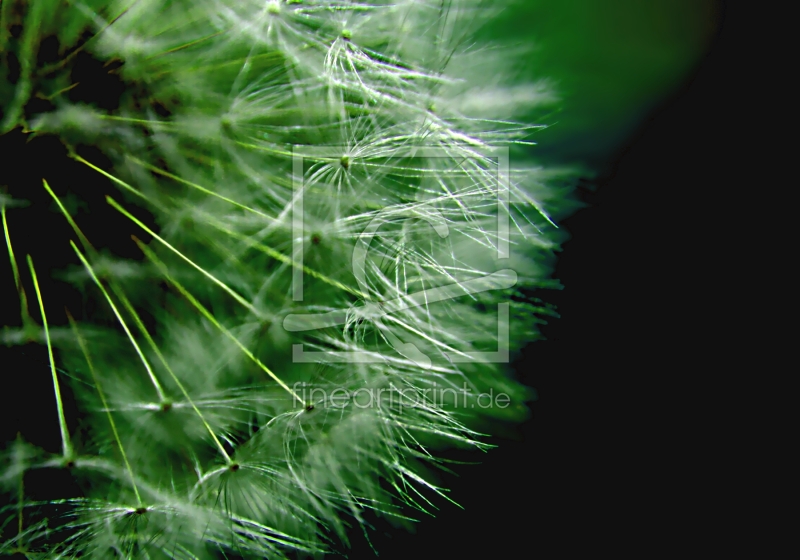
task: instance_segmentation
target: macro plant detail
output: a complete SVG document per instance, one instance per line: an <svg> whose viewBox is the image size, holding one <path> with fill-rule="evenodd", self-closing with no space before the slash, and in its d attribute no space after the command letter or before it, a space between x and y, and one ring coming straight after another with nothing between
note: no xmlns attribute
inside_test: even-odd
<svg viewBox="0 0 800 560"><path fill-rule="evenodd" d="M4 0L0 3L0 148L0 206L8 265L1 342L37 356L24 371L5 364L6 375L34 378L55 422L47 427L58 448L36 442L21 421L5 446L0 482L3 495L0 553L31 558L265 558L325 554L343 542L368 511L403 523L432 510L430 495L448 496L431 473L447 466L435 453L445 447L489 449L482 421L524 419L529 391L507 372L508 354L536 338L536 324L554 311L529 294L549 285L553 256L562 238L556 220L570 209L570 170L542 168L530 161L531 134L540 126L518 122L520 115L556 99L543 84L519 84L514 49L478 41L474 32L504 6L477 0L108 1ZM42 475L72 481L64 496L42 495ZM486 394L505 396L486 406Z"/></svg>

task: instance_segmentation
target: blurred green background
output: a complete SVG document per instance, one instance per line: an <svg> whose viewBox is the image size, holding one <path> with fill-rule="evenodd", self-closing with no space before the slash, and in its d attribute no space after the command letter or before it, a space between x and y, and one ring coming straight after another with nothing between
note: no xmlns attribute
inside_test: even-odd
<svg viewBox="0 0 800 560"><path fill-rule="evenodd" d="M679 91L703 57L715 35L719 16L719 8L715 0L515 0L485 32L492 38L517 43L533 44L535 52L522 67L527 79L550 78L562 101L559 112L530 115L532 121L551 126L532 137L539 144L534 150L535 158L549 161L581 162L593 169L603 168L617 151L625 146L638 127L658 105Z"/></svg>

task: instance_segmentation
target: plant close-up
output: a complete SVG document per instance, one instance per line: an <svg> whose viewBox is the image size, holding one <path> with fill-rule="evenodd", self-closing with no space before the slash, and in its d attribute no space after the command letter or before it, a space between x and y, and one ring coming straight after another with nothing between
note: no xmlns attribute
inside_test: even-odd
<svg viewBox="0 0 800 560"><path fill-rule="evenodd" d="M538 290L559 288L553 276L555 257L566 237L558 222L576 209L573 166L535 160L537 135L560 104L558 88L545 76L532 80L524 71L531 46L495 38L484 30L513 3L474 0L67 0L1 0L0 5L0 202L5 253L0 271L0 339L4 384L0 480L0 554L25 558L278 558L343 553L356 532L368 540L376 517L405 528L451 500L439 474L457 468L444 452L468 450L477 457L491 448L493 426L526 420L533 393L508 366L514 354L539 337L539 326L557 315Z"/></svg>

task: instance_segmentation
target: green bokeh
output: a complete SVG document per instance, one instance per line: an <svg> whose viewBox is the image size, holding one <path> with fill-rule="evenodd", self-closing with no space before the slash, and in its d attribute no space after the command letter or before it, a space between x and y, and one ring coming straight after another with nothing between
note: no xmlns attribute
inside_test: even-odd
<svg viewBox="0 0 800 560"><path fill-rule="evenodd" d="M558 113L537 113L530 118L551 126L536 135L534 139L540 144L535 150L536 157L543 160L578 161L594 167L600 166L625 143L650 112L685 83L704 55L715 33L719 9L713 0L518 0L485 32L513 43L534 43L535 53L520 67L528 79L546 78L551 81L563 102Z"/></svg>

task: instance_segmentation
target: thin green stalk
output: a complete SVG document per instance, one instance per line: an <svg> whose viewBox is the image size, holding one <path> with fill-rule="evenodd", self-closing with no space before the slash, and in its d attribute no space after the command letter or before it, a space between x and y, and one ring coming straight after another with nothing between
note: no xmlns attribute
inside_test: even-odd
<svg viewBox="0 0 800 560"><path fill-rule="evenodd" d="M270 222L274 222L275 218L248 206L201 186L198 184L181 178L175 175L144 162L134 156L129 157L135 163L148 170L168 178L185 185L189 186L206 194L220 199L246 211L253 213L261 217Z"/></svg>
<svg viewBox="0 0 800 560"><path fill-rule="evenodd" d="M110 174L76 154L72 154L73 159L82 163L106 177L133 194L151 203L156 204L152 201L149 201L146 196L127 183Z"/></svg>
<svg viewBox="0 0 800 560"><path fill-rule="evenodd" d="M155 342L152 338L124 292L113 282L111 287L133 318L136 324L161 362L181 389L195 410L217 445L227 463L232 462L203 416L188 396ZM80 253L74 243L72 243L74 249L96 283L104 294L144 364L158 393L162 404L166 400L162 389L143 354L131 334L109 295L97 278L88 262ZM71 217L44 179L43 184L48 192L54 199L65 217L80 239L86 250L95 253L94 248ZM78 338L94 378L94 371L82 338ZM109 411L109 417L119 446L124 458L125 454ZM141 504L138 491L133 480L133 474L125 458L137 498ZM108 409L96 378L95 381L106 409Z"/></svg>
<svg viewBox="0 0 800 560"><path fill-rule="evenodd" d="M327 276L322 273L296 261L290 257L278 251L260 243L247 236L234 231L228 228L207 214L206 216L208 223L219 231L247 244L249 246L284 264L299 268L309 275L343 291L361 298L367 297L362 292Z"/></svg>
<svg viewBox="0 0 800 560"><path fill-rule="evenodd" d="M147 360L135 340L107 291L95 274L91 266L77 247L73 241L70 241L73 249L81 260L95 282L101 290L108 301L148 372L157 391L161 402L166 402L166 397L151 368ZM171 370L170 371L175 382L201 420L208 431L223 457L228 465L232 462L229 456L221 444L202 414L196 406L181 383Z"/></svg>
<svg viewBox="0 0 800 560"><path fill-rule="evenodd" d="M221 325L217 319L187 290L178 281L171 277L166 266L156 257L154 252L148 248L141 242L134 237L134 240L147 257L159 268L169 282L173 284L178 291L208 320L218 329L236 344L245 355L276 382L293 397L304 406L307 404L282 380L247 349L231 332Z"/></svg>
<svg viewBox="0 0 800 560"><path fill-rule="evenodd" d="M90 355L86 346L84 338L80 335L77 325L69 311L67 309L67 315L71 326L85 358L103 407L107 414L114 437L129 475L132 486L139 506L144 507L135 479L135 477L129 462L127 455L123 446L114 420L106 398L96 374Z"/></svg>
<svg viewBox="0 0 800 560"><path fill-rule="evenodd" d="M149 228L142 222L129 213L110 197L106 197L107 202L113 207L140 227L181 258L216 284L243 306L251 312L257 317L262 318L262 314L253 306L226 284L215 277L186 256Z"/></svg>
<svg viewBox="0 0 800 560"><path fill-rule="evenodd" d="M66 423L61 395L55 364L46 316L38 281L31 256L27 254L27 260L34 284L41 313L47 346L54 389L58 412L62 443L62 447L64 459L68 462L73 456L73 451Z"/></svg>
<svg viewBox="0 0 800 560"><path fill-rule="evenodd" d="M168 370L177 386L200 419L223 457L225 461L229 465L233 463L232 459L225 450L221 443L201 412L181 382L171 369Z"/></svg>
<svg viewBox="0 0 800 560"><path fill-rule="evenodd" d="M23 326L27 326L31 324L31 320L28 307L27 298L24 288L21 283L20 276L10 238L6 215L6 209L4 205L0 210L2 214L2 219L5 238L8 251L16 287L20 297L21 313Z"/></svg>
<svg viewBox="0 0 800 560"><path fill-rule="evenodd" d="M211 217L207 216L209 223L216 228L225 233L248 244L278 261L288 265L301 268L304 272L329 284L359 297L365 297L360 292L328 277L323 274L304 265L300 265L290 257L271 248L253 241L248 237L237 233L225 227ZM148 170L196 189L203 193L225 201L237 207L260 216L274 223L275 219L259 211L227 197L223 196L197 184L181 178L144 162L134 157L130 157L134 162Z"/></svg>
<svg viewBox="0 0 800 560"><path fill-rule="evenodd" d="M78 236L85 249L93 251L95 250L89 241L78 227L59 199L52 190L47 181L43 178L43 186L54 200L70 225Z"/></svg>
<svg viewBox="0 0 800 560"><path fill-rule="evenodd" d="M157 393L160 402L166 401L166 396L151 367L113 301L108 292L97 277L94 270L72 240L70 240L70 243L92 278L105 297L143 364Z"/></svg>
<svg viewBox="0 0 800 560"><path fill-rule="evenodd" d="M19 476L18 493L18 535L22 536L24 524L23 521L24 497L24 471L22 471ZM17 437L17 442L18 444L22 441L21 433L18 432Z"/></svg>
<svg viewBox="0 0 800 560"><path fill-rule="evenodd" d="M241 296L220 280L198 265L128 212L110 197L106 197L108 203L140 227L221 288L243 306L256 316L263 319L262 314ZM212 223L218 229L232 236L246 241L254 247L275 259L295 267L300 267L307 273L338 288L358 296L363 297L358 291L332 279L319 272L299 264L289 257L273 249L254 242L248 238ZM102 174L135 195L152 203L146 196L127 183L107 173L79 156L73 156L79 161ZM186 184L203 192L217 197L237 206L250 210L249 208L231 199L216 194L196 184L183 180L159 169L157 172L163 175ZM137 160L136 162L145 165L149 170L150 167ZM156 171L155 167L150 171ZM255 211L258 215L261 212Z"/></svg>

